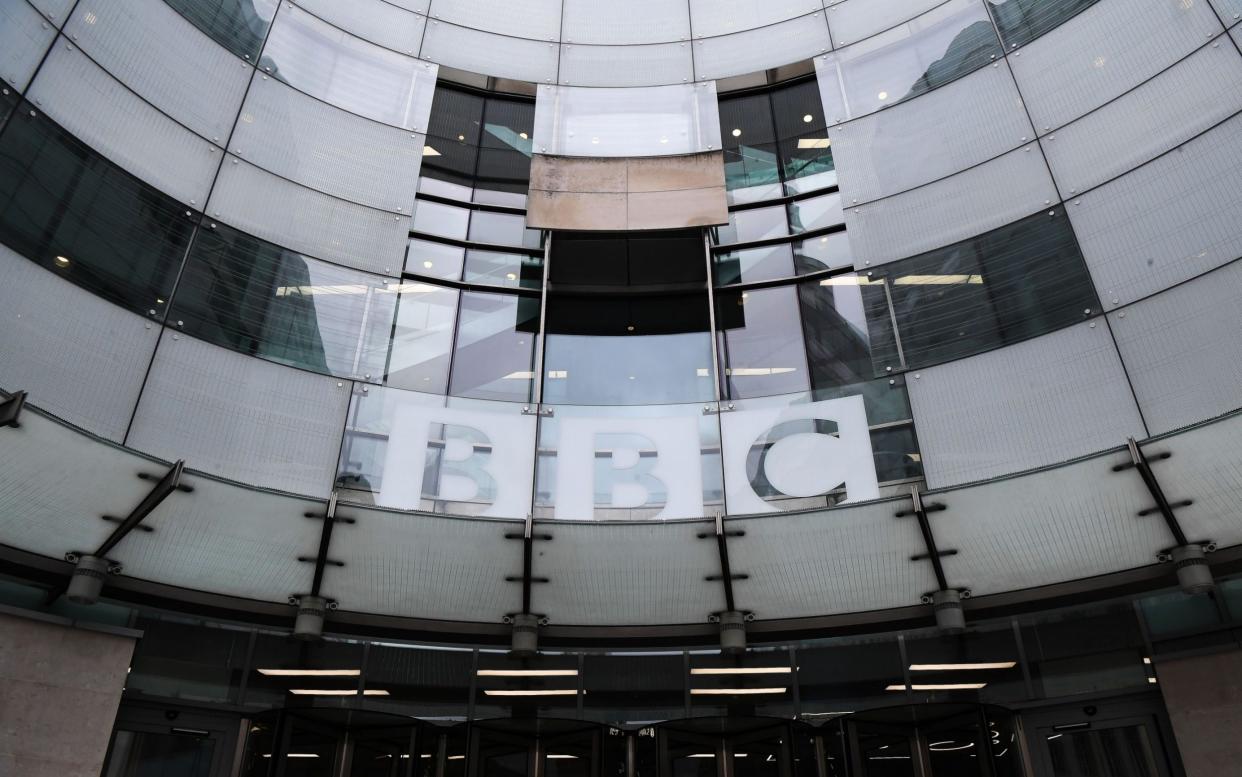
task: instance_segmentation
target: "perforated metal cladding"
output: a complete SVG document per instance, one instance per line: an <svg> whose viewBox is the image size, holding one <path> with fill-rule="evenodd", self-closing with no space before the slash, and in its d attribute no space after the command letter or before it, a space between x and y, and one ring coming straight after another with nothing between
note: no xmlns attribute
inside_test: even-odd
<svg viewBox="0 0 1242 777"><path fill-rule="evenodd" d="M182 587L259 600L285 602L289 595L309 592L315 564L298 561L298 557L315 559L323 523L305 517L305 513L324 514L325 504L265 492L186 473L181 481L195 490L171 494L143 523L155 531L130 533L110 556L123 563L126 576Z"/></svg>
<svg viewBox="0 0 1242 777"><path fill-rule="evenodd" d="M134 448L170 459L184 458L187 465L244 483L314 496L327 496L333 482L351 383L277 365L171 332L164 336L150 370L127 443Z"/></svg>
<svg viewBox="0 0 1242 777"><path fill-rule="evenodd" d="M1190 505L1177 507L1174 512L1191 542L1213 541L1222 547L1242 544L1242 521L1237 508L1242 495L1242 454L1237 443L1242 432L1242 415L1235 414L1213 422L1146 445L1143 449L1149 457L1161 452L1170 452L1173 456L1152 463L1153 472L1170 502L1193 501ZM1174 543L1166 541L1165 548Z"/></svg>
<svg viewBox="0 0 1242 777"><path fill-rule="evenodd" d="M406 10L382 0L351 0L345 3L334 0L298 0L297 5L336 26L352 34L388 48L413 56L418 54L427 17Z"/></svg>
<svg viewBox="0 0 1242 777"><path fill-rule="evenodd" d="M911 256L979 234L1015 221L1057 203L1058 196L1037 145L1033 142L985 163L910 191L868 203L845 207L845 218L857 266L875 265Z"/></svg>
<svg viewBox="0 0 1242 777"><path fill-rule="evenodd" d="M1061 191L1068 196L1078 194L1125 173L1220 122L1242 108L1242 58L1228 40L1215 40L1179 63L1128 93L1043 138L1041 144Z"/></svg>
<svg viewBox="0 0 1242 777"><path fill-rule="evenodd" d="M1210 0L1211 5L1216 9L1220 16L1225 22L1227 26L1233 27L1239 24L1239 20L1242 19L1242 0Z"/></svg>
<svg viewBox="0 0 1242 777"><path fill-rule="evenodd" d="M1119 445L1129 436L1144 438L1145 431L1107 326L1101 321L1080 324L1011 346L919 371L907 383L928 485L935 488L964 483L1061 462Z"/></svg>
<svg viewBox="0 0 1242 777"><path fill-rule="evenodd" d="M856 42L907 21L941 4L945 0L827 0L828 19L835 44L841 46Z"/></svg>
<svg viewBox="0 0 1242 777"><path fill-rule="evenodd" d="M690 35L690 14L688 4L681 0L670 2L666 0L633 0L623 3L601 3L596 0L563 0L561 35L564 43L621 44L636 44L688 40Z"/></svg>
<svg viewBox="0 0 1242 777"><path fill-rule="evenodd" d="M492 0L434 0L430 12L435 19L507 36L533 39L543 41L554 41L560 38L562 0L526 0L520 3L497 3Z"/></svg>
<svg viewBox="0 0 1242 777"><path fill-rule="evenodd" d="M24 91L44 55L56 34L55 28L24 0L0 0L0 78L20 91Z"/></svg>
<svg viewBox="0 0 1242 777"><path fill-rule="evenodd" d="M1242 262L1236 261L1217 270L1143 300L1109 316L1117 344L1145 418L1152 434L1167 432L1242 407L1242 304Z"/></svg>
<svg viewBox="0 0 1242 777"><path fill-rule="evenodd" d="M32 403L96 434L120 442L142 386L142 379L155 347L158 327L37 265L0 244L0 376L0 386L8 391L27 390Z"/></svg>
<svg viewBox="0 0 1242 777"><path fill-rule="evenodd" d="M1135 471L1113 472L1112 465L1129 461L1128 453L1114 453L1016 477L926 496L926 501L945 504L945 510L928 514L939 549L958 551L942 562L951 585L969 588L975 597L1089 577L1155 563L1157 552L1171 544L1166 527L1157 514L1139 518L1137 513L1151 506L1151 498Z"/></svg>
<svg viewBox="0 0 1242 777"><path fill-rule="evenodd" d="M819 10L820 3L816 0L809 2L805 0L689 0L693 34L697 37L709 37L729 34L773 24Z"/></svg>
<svg viewBox="0 0 1242 777"><path fill-rule="evenodd" d="M169 118L136 95L94 63L78 49L62 39L52 50L28 94L28 98L40 105L46 114L79 139L145 182L197 210L202 210L222 155L220 149Z"/></svg>
<svg viewBox="0 0 1242 777"><path fill-rule="evenodd" d="M0 534L5 545L59 559L68 551L95 550L116 526L101 519L101 515L126 516L151 488L151 483L136 476L141 472L158 472L161 466L125 453L26 409L17 428L4 428L4 444L0 446Z"/></svg>
<svg viewBox="0 0 1242 777"><path fill-rule="evenodd" d="M695 73L698 79L713 79L745 74L802 60L830 50L832 45L822 10L764 27L712 38L696 38L694 42Z"/></svg>
<svg viewBox="0 0 1242 777"><path fill-rule="evenodd" d="M362 118L307 96L273 78L260 75L253 81L232 139L231 148L253 164L304 185L356 203L392 211L412 212L425 136Z"/></svg>
<svg viewBox="0 0 1242 777"><path fill-rule="evenodd" d="M1242 156L1236 152L1242 140L1242 116L1237 116L1155 160L1073 201L1067 208L1088 267L1106 308L1125 304L1219 266L1242 255L1242 219L1237 218L1242 201Z"/></svg>
<svg viewBox="0 0 1242 777"><path fill-rule="evenodd" d="M1017 148L1035 137L1008 69L995 66L984 68L918 98L829 129L834 162L847 203L861 203L900 192L937 180Z"/></svg>
<svg viewBox="0 0 1242 777"><path fill-rule="evenodd" d="M499 623L505 614L521 610L521 585L504 579L522 572L522 542L504 539L505 532L522 532L523 523L441 517L342 506L338 513L356 518L356 524L335 527L330 557L345 563L343 567L331 567L325 571L323 593L339 601L341 609L399 616ZM545 586L536 586L536 604L544 606L538 597Z"/></svg>
<svg viewBox="0 0 1242 777"><path fill-rule="evenodd" d="M750 578L734 584L738 608L754 612L759 619L789 618L917 605L921 595L937 588L931 564L911 562L910 557L926 550L915 518L895 518L896 513L909 507L909 500L887 500L815 512L727 520L726 528L745 530L745 536L729 540L731 569Z"/></svg>
<svg viewBox="0 0 1242 777"><path fill-rule="evenodd" d="M675 84L694 80L694 70L689 42L663 44L616 46L594 45L561 45L559 83L565 85L620 86L633 86Z"/></svg>
<svg viewBox="0 0 1242 777"><path fill-rule="evenodd" d="M219 176L208 207L208 214L232 226L288 248L319 258L354 268L387 275L399 275L403 262L410 221L409 210L399 213L375 209L342 200L278 177L228 154Z"/></svg>
<svg viewBox="0 0 1242 777"><path fill-rule="evenodd" d="M155 106L208 140L218 143L224 142L237 114L252 70L250 65L218 45L160 0L90 0L79 3L64 31L108 72Z"/></svg>
<svg viewBox="0 0 1242 777"><path fill-rule="evenodd" d="M521 39L477 30L434 20L428 26L423 40L422 56L445 65L472 71L481 71L495 76L542 83L554 83L557 76L559 48L556 42Z"/></svg>
<svg viewBox="0 0 1242 777"><path fill-rule="evenodd" d="M30 4L34 6L58 27L62 26L68 13L74 6L75 0L30 0Z"/></svg>
<svg viewBox="0 0 1242 777"><path fill-rule="evenodd" d="M550 613L556 624L600 625L609 624L642 625L681 623L706 623L709 614L726 608L721 582L705 580L707 576L721 574L713 524L700 522L686 523L641 522L618 524L557 523L541 525L555 540L535 544L535 574L548 577L551 582L534 587L535 610ZM695 538L700 531L713 535L705 540Z"/></svg>
<svg viewBox="0 0 1242 777"><path fill-rule="evenodd" d="M1185 3L1180 0L1144 0L1141 11L1127 2L1100 2L1086 9L1062 25L1024 47L1008 59L1035 125L1042 131L1057 128L1112 99L1175 63L1222 29L1210 7L1204 2Z"/></svg>

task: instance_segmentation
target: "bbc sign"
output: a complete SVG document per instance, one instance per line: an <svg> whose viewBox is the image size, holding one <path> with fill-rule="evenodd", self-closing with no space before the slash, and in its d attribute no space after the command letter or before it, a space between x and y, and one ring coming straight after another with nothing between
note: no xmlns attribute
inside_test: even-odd
<svg viewBox="0 0 1242 777"><path fill-rule="evenodd" d="M540 465L552 468L540 477L541 488L548 488L556 519L587 519L608 508L658 509L657 518L699 517L705 515L702 415L660 415L657 407L648 415L605 416L592 414L593 408L561 408L556 418L545 418L539 448L556 452ZM811 497L844 487L847 502L875 499L879 493L863 398L857 395L814 402L726 411L719 414L719 442L726 511L731 514L772 512L780 509L762 496ZM481 504L480 516L525 517L530 511L534 477L537 421L533 416L453 408L405 405L393 408L377 505L416 509L423 499ZM714 427L707 447L715 449Z"/></svg>

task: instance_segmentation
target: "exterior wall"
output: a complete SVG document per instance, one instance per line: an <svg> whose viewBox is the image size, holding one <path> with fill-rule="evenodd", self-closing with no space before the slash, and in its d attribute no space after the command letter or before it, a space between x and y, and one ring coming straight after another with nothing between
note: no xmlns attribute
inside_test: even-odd
<svg viewBox="0 0 1242 777"><path fill-rule="evenodd" d="M43 620L0 612L0 774L27 777L95 777L100 774L138 633L110 633L70 627L69 622L54 618Z"/></svg>
<svg viewBox="0 0 1242 777"><path fill-rule="evenodd" d="M1187 777L1210 777L1234 772L1242 758L1242 743L1236 735L1242 728L1242 651L1229 652L1160 662L1158 667L1161 686Z"/></svg>

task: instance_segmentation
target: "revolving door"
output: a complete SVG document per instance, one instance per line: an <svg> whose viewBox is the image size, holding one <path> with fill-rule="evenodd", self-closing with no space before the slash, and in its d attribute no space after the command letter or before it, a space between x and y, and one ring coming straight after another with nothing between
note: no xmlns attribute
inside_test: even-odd
<svg viewBox="0 0 1242 777"><path fill-rule="evenodd" d="M470 730L466 777L598 777L601 773L601 727L597 724L573 720L526 718L475 721Z"/></svg>

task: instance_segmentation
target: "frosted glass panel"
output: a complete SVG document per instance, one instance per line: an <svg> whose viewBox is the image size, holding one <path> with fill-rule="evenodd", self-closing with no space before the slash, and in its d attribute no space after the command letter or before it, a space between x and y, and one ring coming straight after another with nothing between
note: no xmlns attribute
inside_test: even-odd
<svg viewBox="0 0 1242 777"><path fill-rule="evenodd" d="M297 4L320 18L357 36L390 49L412 56L417 56L427 18L381 0L298 0Z"/></svg>
<svg viewBox="0 0 1242 777"><path fill-rule="evenodd" d="M696 79L713 79L736 75L743 75L809 58L830 50L831 44L823 10L761 28L713 38L696 38L694 48Z"/></svg>
<svg viewBox="0 0 1242 777"><path fill-rule="evenodd" d="M694 36L699 37L712 37L754 29L803 15L818 7L820 3L803 0L690 0L690 11Z"/></svg>
<svg viewBox="0 0 1242 777"><path fill-rule="evenodd" d="M1021 55L1008 59L1035 125L1042 130L1056 129L1162 71L1222 30L1211 8L1205 2L1183 2L1179 0L1156 0L1145 4L1141 13L1126 2L1099 2L1021 49Z"/></svg>
<svg viewBox="0 0 1242 777"><path fill-rule="evenodd" d="M248 63L217 44L161 0L81 0L64 30L96 62L131 89L179 122L214 143L224 143L234 122L253 69Z"/></svg>
<svg viewBox="0 0 1242 777"><path fill-rule="evenodd" d="M554 41L559 39L561 31L561 0L525 0L519 3L498 3L493 0L435 0L434 15L439 20L461 26L517 37L545 41Z"/></svg>
<svg viewBox="0 0 1242 777"><path fill-rule="evenodd" d="M55 28L24 0L0 0L0 78L20 91L24 91L48 47L56 34Z"/></svg>
<svg viewBox="0 0 1242 777"><path fill-rule="evenodd" d="M221 158L221 150L175 122L140 98L96 65L78 49L62 40L54 47L27 96L41 106L47 115L71 133L138 178L198 210L202 210Z"/></svg>
<svg viewBox="0 0 1242 777"><path fill-rule="evenodd" d="M1149 459L1155 453L1167 451L1173 453L1170 457L1153 463L1154 474L1164 486L1169 500L1191 499L1193 504L1176 508L1176 514L1191 541L1211 540L1224 547L1242 544L1242 524L1237 519L1236 505L1242 496L1242 460L1237 443L1242 431L1242 416L1234 415L1144 446Z"/></svg>
<svg viewBox="0 0 1242 777"><path fill-rule="evenodd" d="M275 176L230 155L222 168L209 205L209 215L237 228L296 251L358 269L389 275L399 275L404 257L410 220L409 215L377 210L335 198Z"/></svg>
<svg viewBox="0 0 1242 777"><path fill-rule="evenodd" d="M564 43L615 44L633 44L688 40L690 36L690 13L687 3L680 0L632 0L614 3L591 0L563 0L561 36Z"/></svg>
<svg viewBox="0 0 1242 777"><path fill-rule="evenodd" d="M849 0L834 2L828 1L828 18L835 45L839 47L851 44L905 22L933 8L944 0Z"/></svg>
<svg viewBox="0 0 1242 777"><path fill-rule="evenodd" d="M421 54L425 58L444 65L478 73L532 82L547 83L556 81L559 46L552 41L536 41L496 34L433 20L427 27Z"/></svg>
<svg viewBox="0 0 1242 777"><path fill-rule="evenodd" d="M277 16L260 61L263 70L313 96L349 111L391 125L419 131L426 129L438 66L375 45L353 36L296 7L285 6Z"/></svg>
<svg viewBox="0 0 1242 777"><path fill-rule="evenodd" d="M309 187L362 205L409 214L412 210L426 136L370 121L309 97L267 75L256 78L249 93L231 143L233 151L255 165Z"/></svg>
<svg viewBox="0 0 1242 777"><path fill-rule="evenodd" d="M545 85L540 87L536 104L534 137L541 152L558 156L619 157L691 154L720 147L719 111L714 81L695 84L632 88L582 88Z"/></svg>
<svg viewBox="0 0 1242 777"><path fill-rule="evenodd" d="M832 156L847 203L854 204L901 192L952 174L999 155L1033 139L1034 133L1007 68L985 67L923 97L830 129Z"/></svg>
<svg viewBox="0 0 1242 777"><path fill-rule="evenodd" d="M983 4L974 0L950 0L926 14L874 37L815 59L816 72L829 125L867 114L923 93L983 66L1001 55L1000 45Z"/></svg>
<svg viewBox="0 0 1242 777"><path fill-rule="evenodd" d="M652 45L613 46L583 45L562 45L560 59L559 83L563 85L596 86L644 86L690 82L694 76L689 42Z"/></svg>

